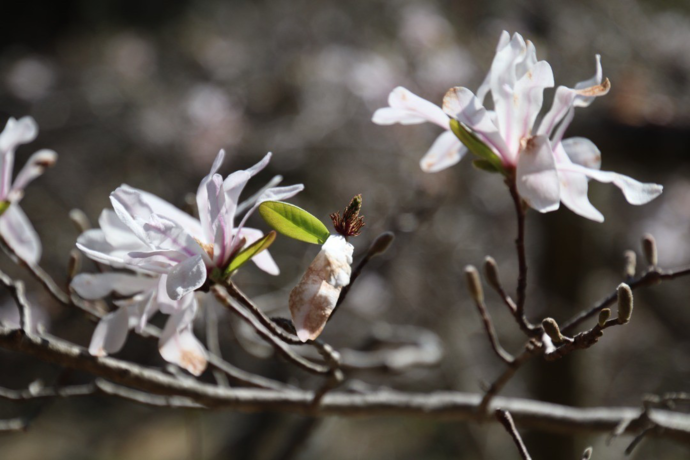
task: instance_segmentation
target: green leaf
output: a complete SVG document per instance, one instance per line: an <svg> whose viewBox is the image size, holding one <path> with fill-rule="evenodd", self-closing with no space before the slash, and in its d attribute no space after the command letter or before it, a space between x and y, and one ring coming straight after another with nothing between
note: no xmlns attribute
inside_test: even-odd
<svg viewBox="0 0 690 460"><path fill-rule="evenodd" d="M233 258L228 266L225 270L225 275L227 276L261 252L269 247L274 241L277 235L275 231L272 231L267 234L241 251Z"/></svg>
<svg viewBox="0 0 690 460"><path fill-rule="evenodd" d="M451 119L450 126L453 132L464 145L475 155L488 162L494 169L494 170L505 174L501 159L491 149L464 125L455 119Z"/></svg>
<svg viewBox="0 0 690 460"><path fill-rule="evenodd" d="M321 245L328 239L330 233L324 224L318 219L306 211L296 206L287 203L275 201L265 201L259 207L259 213L272 228L284 235L304 242Z"/></svg>
<svg viewBox="0 0 690 460"><path fill-rule="evenodd" d="M481 159L477 159L472 161L473 166L477 169L488 172L493 173L500 173L501 171L497 169L496 168L492 163L487 160Z"/></svg>
<svg viewBox="0 0 690 460"><path fill-rule="evenodd" d="M10 201L0 201L0 216L10 207L11 203Z"/></svg>

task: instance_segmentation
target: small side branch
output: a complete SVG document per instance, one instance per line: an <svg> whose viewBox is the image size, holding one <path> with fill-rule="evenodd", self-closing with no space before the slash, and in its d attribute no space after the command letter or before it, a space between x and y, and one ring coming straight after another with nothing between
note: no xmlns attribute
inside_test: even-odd
<svg viewBox="0 0 690 460"><path fill-rule="evenodd" d="M498 420L504 427L511 436L523 460L531 460L531 458L522 439L517 430L511 415L508 411L501 409L497 409L495 413Z"/></svg>

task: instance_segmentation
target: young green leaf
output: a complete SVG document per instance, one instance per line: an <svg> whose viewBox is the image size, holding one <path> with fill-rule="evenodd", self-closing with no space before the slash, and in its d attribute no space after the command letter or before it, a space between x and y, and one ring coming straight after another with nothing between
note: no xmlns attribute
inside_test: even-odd
<svg viewBox="0 0 690 460"><path fill-rule="evenodd" d="M455 119L450 119L450 125L451 129L458 139L475 155L488 162L499 172L504 173L504 171L501 159L492 150L464 125Z"/></svg>
<svg viewBox="0 0 690 460"><path fill-rule="evenodd" d="M262 251L268 248L274 241L277 235L275 231L270 232L238 253L232 260L229 265L225 270L225 276L229 275L252 258Z"/></svg>
<svg viewBox="0 0 690 460"><path fill-rule="evenodd" d="M0 216L8 209L11 203L8 201L0 201Z"/></svg>
<svg viewBox="0 0 690 460"><path fill-rule="evenodd" d="M259 207L259 213L268 224L275 230L284 235L304 242L321 245L328 239L330 233L324 224L318 219L306 211L296 206L287 203L275 201L265 201Z"/></svg>

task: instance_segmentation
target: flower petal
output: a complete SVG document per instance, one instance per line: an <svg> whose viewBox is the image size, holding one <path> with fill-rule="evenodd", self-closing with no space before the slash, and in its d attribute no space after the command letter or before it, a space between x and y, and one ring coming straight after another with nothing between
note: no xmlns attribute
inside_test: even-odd
<svg viewBox="0 0 690 460"><path fill-rule="evenodd" d="M100 357L117 352L121 349L126 340L129 327L129 320L128 313L126 308L117 308L119 309L103 317L98 324L93 334L89 348L89 354Z"/></svg>
<svg viewBox="0 0 690 460"><path fill-rule="evenodd" d="M28 218L17 203L12 203L0 217L0 232L14 252L23 260L30 263L37 263L41 256L42 248L40 240Z"/></svg>
<svg viewBox="0 0 690 460"><path fill-rule="evenodd" d="M603 183L612 183L622 191L626 199L630 204L637 205L645 204L651 201L661 194L663 190L663 186L652 183L641 183L629 177L615 172L603 171L587 168L575 164L567 165L560 165L559 163L558 168L566 172L579 173Z"/></svg>
<svg viewBox="0 0 690 460"><path fill-rule="evenodd" d="M193 306L171 316L168 320L161 335L159 342L159 350L163 358L168 362L175 364L196 376L201 375L207 366L207 353L203 346L194 335L192 329L192 324L196 310L196 301Z"/></svg>
<svg viewBox="0 0 690 460"><path fill-rule="evenodd" d="M571 138L565 139L560 143L571 162L587 168L600 170L601 166L601 153L594 143L588 139L581 137L573 137Z"/></svg>
<svg viewBox="0 0 690 460"><path fill-rule="evenodd" d="M206 266L202 257L198 255L189 258L173 267L168 274L166 286L168 296L174 300L178 300L184 295L200 287L206 281L207 275Z"/></svg>
<svg viewBox="0 0 690 460"><path fill-rule="evenodd" d="M15 150L17 146L32 142L36 137L38 133L38 127L34 119L28 115L18 120L11 118L7 121L6 125L0 136L0 156Z"/></svg>
<svg viewBox="0 0 690 460"><path fill-rule="evenodd" d="M558 209L560 201L559 180L553 153L548 138L544 136L535 136L527 141L518 158L516 176L517 190L521 197L527 202L529 206L542 213L553 211Z"/></svg>
<svg viewBox="0 0 690 460"><path fill-rule="evenodd" d="M158 281L156 278L139 276L123 273L113 273L79 274L71 281L70 287L81 297L88 300L95 300L103 298L113 293L123 296L131 296L142 291L149 290L156 286Z"/></svg>
<svg viewBox="0 0 690 460"><path fill-rule="evenodd" d="M29 183L44 173L45 169L54 165L57 159L57 153L51 150L43 149L34 153L20 171L16 177L11 189L9 197L10 200L19 200L23 195L23 191Z"/></svg>
<svg viewBox="0 0 690 460"><path fill-rule="evenodd" d="M429 150L420 161L420 166L423 171L431 173L440 171L450 167L458 163L463 157L467 153L466 149L452 131L446 131L437 137Z"/></svg>
<svg viewBox="0 0 690 460"><path fill-rule="evenodd" d="M390 108L378 109L371 120L375 123L385 125L396 123L407 124L413 124L425 122L425 121L434 123L445 129L449 129L448 118L440 107L414 94L403 87L396 87L390 94L388 100Z"/></svg>

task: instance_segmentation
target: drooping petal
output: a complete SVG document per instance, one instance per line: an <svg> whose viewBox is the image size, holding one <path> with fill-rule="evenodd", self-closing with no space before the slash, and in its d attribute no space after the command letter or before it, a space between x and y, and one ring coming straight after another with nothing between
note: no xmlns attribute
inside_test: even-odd
<svg viewBox="0 0 690 460"><path fill-rule="evenodd" d="M129 321L127 309L123 308L118 308L117 310L103 317L98 324L93 334L89 348L89 353L94 356L102 357L119 351L125 343L129 327Z"/></svg>
<svg viewBox="0 0 690 460"><path fill-rule="evenodd" d="M601 169L601 153L594 143L588 139L581 137L574 137L565 139L560 143L571 162L590 169Z"/></svg>
<svg viewBox="0 0 690 460"><path fill-rule="evenodd" d="M201 375L207 366L207 353L203 346L194 335L192 329L192 324L196 310L196 301L193 306L171 316L168 320L161 335L159 342L159 350L163 358L168 362L175 364L196 376Z"/></svg>
<svg viewBox="0 0 690 460"><path fill-rule="evenodd" d="M70 287L81 297L88 300L95 300L103 298L113 293L123 296L132 296L137 293L151 289L157 285L157 278L139 276L123 273L108 272L108 273L84 274L78 274L71 282Z"/></svg>
<svg viewBox="0 0 690 460"><path fill-rule="evenodd" d="M342 288L350 283L350 279L353 247L342 236L330 236L319 253L309 267L297 286L291 291L289 299L289 306L293 322L298 336L303 342L314 339L319 336L336 304Z"/></svg>
<svg viewBox="0 0 690 460"><path fill-rule="evenodd" d="M178 300L174 300L169 297L167 293L167 275L161 275L159 281L155 294L155 298L154 299L157 304L157 308L163 313L169 315L175 314L188 308L192 308L195 298L193 294L185 295Z"/></svg>
<svg viewBox="0 0 690 460"><path fill-rule="evenodd" d="M388 100L390 107L377 110L373 116L372 121L377 124L386 125L397 123L406 124L415 124L425 122L429 122L434 123L445 129L449 129L448 118L438 106L416 95L403 87L396 87L390 94Z"/></svg>
<svg viewBox="0 0 690 460"><path fill-rule="evenodd" d="M17 203L10 205L0 217L0 232L14 252L23 260L30 263L37 263L41 256L42 248L40 240L28 218Z"/></svg>
<svg viewBox="0 0 690 460"><path fill-rule="evenodd" d="M661 194L663 190L663 186L652 183L641 183L629 177L615 172L603 171L587 168L575 164L563 165L558 164L558 169L566 172L579 173L597 181L605 183L612 183L620 189L629 203L635 205L640 205L648 203Z"/></svg>
<svg viewBox="0 0 690 460"><path fill-rule="evenodd" d="M276 263L270 254L268 250L265 250L260 252L251 259L258 268L271 275L276 276L280 274L280 270ZM241 231L241 237L246 239L246 244L247 246L257 241L265 235L261 230L244 227Z"/></svg>
<svg viewBox="0 0 690 460"><path fill-rule="evenodd" d="M29 183L44 173L45 169L53 166L57 159L57 153L51 150L43 149L34 153L20 171L16 177L9 194L8 199L14 201L21 199L24 190Z"/></svg>
<svg viewBox="0 0 690 460"><path fill-rule="evenodd" d="M588 181L587 177L581 174L567 172L559 170L558 174L560 182L560 197L563 204L576 214L596 222L604 222L604 216L591 203L588 198Z"/></svg>
<svg viewBox="0 0 690 460"><path fill-rule="evenodd" d="M527 202L529 206L542 213L553 211L558 209L560 201L559 180L553 153L548 138L544 136L534 136L527 141L518 158L516 173L516 182L518 193Z"/></svg>
<svg viewBox="0 0 690 460"><path fill-rule="evenodd" d="M440 171L450 167L458 163L463 157L467 153L467 149L462 144L452 131L447 131L439 135L429 150L420 161L420 166L423 171L431 173Z"/></svg>
<svg viewBox="0 0 690 460"><path fill-rule="evenodd" d="M206 280L207 274L206 266L202 257L198 255L189 258L173 267L168 274L166 286L168 296L174 300L178 300L183 296L202 286Z"/></svg>

